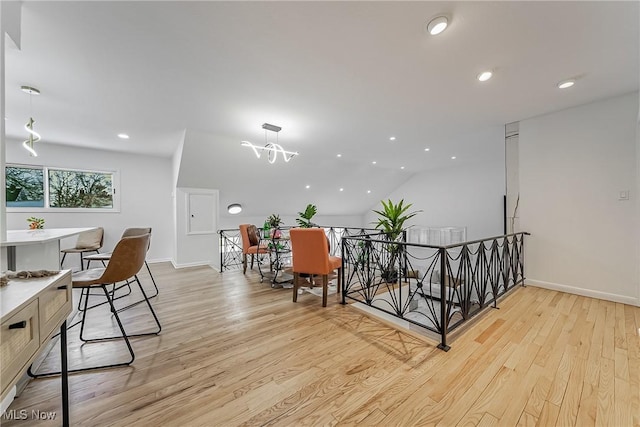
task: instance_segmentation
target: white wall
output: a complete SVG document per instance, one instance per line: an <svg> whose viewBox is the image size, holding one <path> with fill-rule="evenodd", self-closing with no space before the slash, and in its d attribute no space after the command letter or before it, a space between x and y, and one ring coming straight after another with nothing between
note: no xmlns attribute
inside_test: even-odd
<svg viewBox="0 0 640 427"><path fill-rule="evenodd" d="M177 262L178 244L177 246L178 238L178 218L177 195L177 186L184 144L184 140L186 132L186 128L177 147L172 157L172 182L171 186L172 190L172 236L173 242L171 254L173 262Z"/></svg>
<svg viewBox="0 0 640 427"><path fill-rule="evenodd" d="M312 217L312 222L323 226L346 227L352 227L359 228L370 226L365 225L363 216L359 215L348 216L326 215L318 215ZM266 217L262 216L245 216L241 213L233 216L221 216L219 229L237 229L240 224L253 224L260 227L264 224ZM296 220L297 215L279 215L284 222L284 226L297 226ZM273 213L279 214L277 211Z"/></svg>
<svg viewBox="0 0 640 427"><path fill-rule="evenodd" d="M186 188L177 188L175 193L176 195L176 216L177 220L176 237L176 256L174 260L174 266L178 268L202 265L209 265L220 270L219 237L216 231L206 234L189 234L188 229L188 197L190 193L201 194L213 194L215 207L213 206L215 217L213 220L215 231L218 220L217 215L219 200L219 195L218 190Z"/></svg>
<svg viewBox="0 0 640 427"><path fill-rule="evenodd" d="M149 261L169 260L172 256L173 239L172 206L171 194L172 190L171 167L171 159L81 148L50 144L43 142L38 145L39 156L35 158L29 156L17 140L9 140L6 145L6 163L13 163L84 169L107 170L118 170L120 177L120 212L115 213L91 212L64 213L56 212L39 212L32 214L45 219L47 228L101 226L105 228L104 251L111 250L116 244L125 228L147 226L152 227L152 242L148 257ZM32 215L28 212L12 212L7 212L7 229L23 229L27 227L26 218ZM72 247L76 239L68 239L62 242L63 247ZM71 259L71 267L78 264L77 259Z"/></svg>
<svg viewBox="0 0 640 427"><path fill-rule="evenodd" d="M637 146L636 123L638 115L638 92L597 102L526 120L520 122L519 148L521 228L531 233L526 246L526 273L529 283L569 292L632 304L640 304L640 280L638 269L640 255L638 245L639 228ZM630 201L618 201L620 190L630 190Z"/></svg>
<svg viewBox="0 0 640 427"><path fill-rule="evenodd" d="M409 225L432 226L465 226L467 230L467 240L474 240L503 234L503 201L505 186L504 157L497 156L494 161L483 163L472 163L454 167L426 171L418 174L390 194L387 198L397 203L402 199L407 203L413 203L411 210L419 210L423 211L410 220ZM504 135L496 131L496 141L491 144L504 144ZM368 212L365 220L368 225L378 216L374 213ZM383 206L379 203L371 208L380 210Z"/></svg>
<svg viewBox="0 0 640 427"><path fill-rule="evenodd" d="M4 171L5 161L5 123L4 119L5 111L5 52L8 43L19 49L21 45L21 12L22 2L0 2L0 98L0 171ZM5 202L6 198L5 194L4 177L0 186L0 219L0 239L5 241L7 227L5 211ZM3 266L0 270L4 270L4 258L1 265Z"/></svg>
<svg viewBox="0 0 640 427"><path fill-rule="evenodd" d="M3 10L6 2L0 4L0 35L2 39L0 42L0 82L2 82L0 85L0 117L5 114L5 35L4 25L2 24L4 17ZM4 175L0 187L0 218L0 240L6 240L6 216L5 211L6 200ZM3 117L0 124L0 171L5 171L5 122ZM5 271L4 258L0 263L0 271ZM4 406L0 409L4 410Z"/></svg>

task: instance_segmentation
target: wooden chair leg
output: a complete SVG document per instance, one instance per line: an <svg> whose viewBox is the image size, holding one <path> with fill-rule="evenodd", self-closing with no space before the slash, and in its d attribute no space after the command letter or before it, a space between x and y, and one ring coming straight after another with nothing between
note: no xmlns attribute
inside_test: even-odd
<svg viewBox="0 0 640 427"><path fill-rule="evenodd" d="M297 302L298 293L299 281L299 273L295 272L294 271L293 284L293 302Z"/></svg>
<svg viewBox="0 0 640 427"><path fill-rule="evenodd" d="M322 306L325 307L327 306L328 283L328 275L326 274L322 276L323 297Z"/></svg>
<svg viewBox="0 0 640 427"><path fill-rule="evenodd" d="M247 264L247 255L245 254L243 254L243 274L246 274Z"/></svg>
<svg viewBox="0 0 640 427"><path fill-rule="evenodd" d="M253 269L254 265L254 254L252 254L251 257L251 269Z"/></svg>

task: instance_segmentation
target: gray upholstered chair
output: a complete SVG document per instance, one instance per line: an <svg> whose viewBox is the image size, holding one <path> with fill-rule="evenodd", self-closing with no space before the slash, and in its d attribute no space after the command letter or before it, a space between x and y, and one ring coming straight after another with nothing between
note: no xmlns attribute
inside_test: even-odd
<svg viewBox="0 0 640 427"><path fill-rule="evenodd" d="M76 243L74 247L61 250L63 256L60 265L63 266L67 254L72 253L76 253L80 254L80 270L84 270L84 263L83 258L85 253L94 252L99 253L99 249L102 249L104 238L104 230L101 226L95 229L83 232L79 234Z"/></svg>

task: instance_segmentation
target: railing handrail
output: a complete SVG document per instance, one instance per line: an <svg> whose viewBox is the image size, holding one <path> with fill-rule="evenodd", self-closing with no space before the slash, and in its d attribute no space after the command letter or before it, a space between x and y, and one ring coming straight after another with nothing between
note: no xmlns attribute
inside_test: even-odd
<svg viewBox="0 0 640 427"><path fill-rule="evenodd" d="M344 239L373 242L378 243L396 243L400 245L415 247L422 247L432 249L450 249L461 246L470 245L483 242L520 235L530 235L530 232L519 232L485 238L446 245L431 245L402 241L393 241L381 239L373 239L369 236L376 236L385 234L384 232L375 233L353 236L345 236L341 238Z"/></svg>
<svg viewBox="0 0 640 427"><path fill-rule="evenodd" d="M369 230L373 231L377 229L373 228L362 227L352 226L333 226L319 225L318 228L330 229L334 229L338 228L343 229L350 229ZM240 229L238 228L228 228L224 229L219 229L217 230L217 234L219 234L223 232L233 231L237 231ZM296 228L299 226L295 225L284 225L280 227L278 228Z"/></svg>

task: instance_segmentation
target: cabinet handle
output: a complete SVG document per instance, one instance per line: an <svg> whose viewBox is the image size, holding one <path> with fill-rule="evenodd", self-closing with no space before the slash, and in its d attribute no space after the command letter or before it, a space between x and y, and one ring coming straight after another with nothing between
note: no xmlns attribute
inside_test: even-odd
<svg viewBox="0 0 640 427"><path fill-rule="evenodd" d="M57 289L60 290L66 290L67 288L67 286L65 285L60 285L62 286L58 286Z"/></svg>
<svg viewBox="0 0 640 427"><path fill-rule="evenodd" d="M27 323L26 321L22 321L9 325L9 329L21 329L26 327Z"/></svg>

